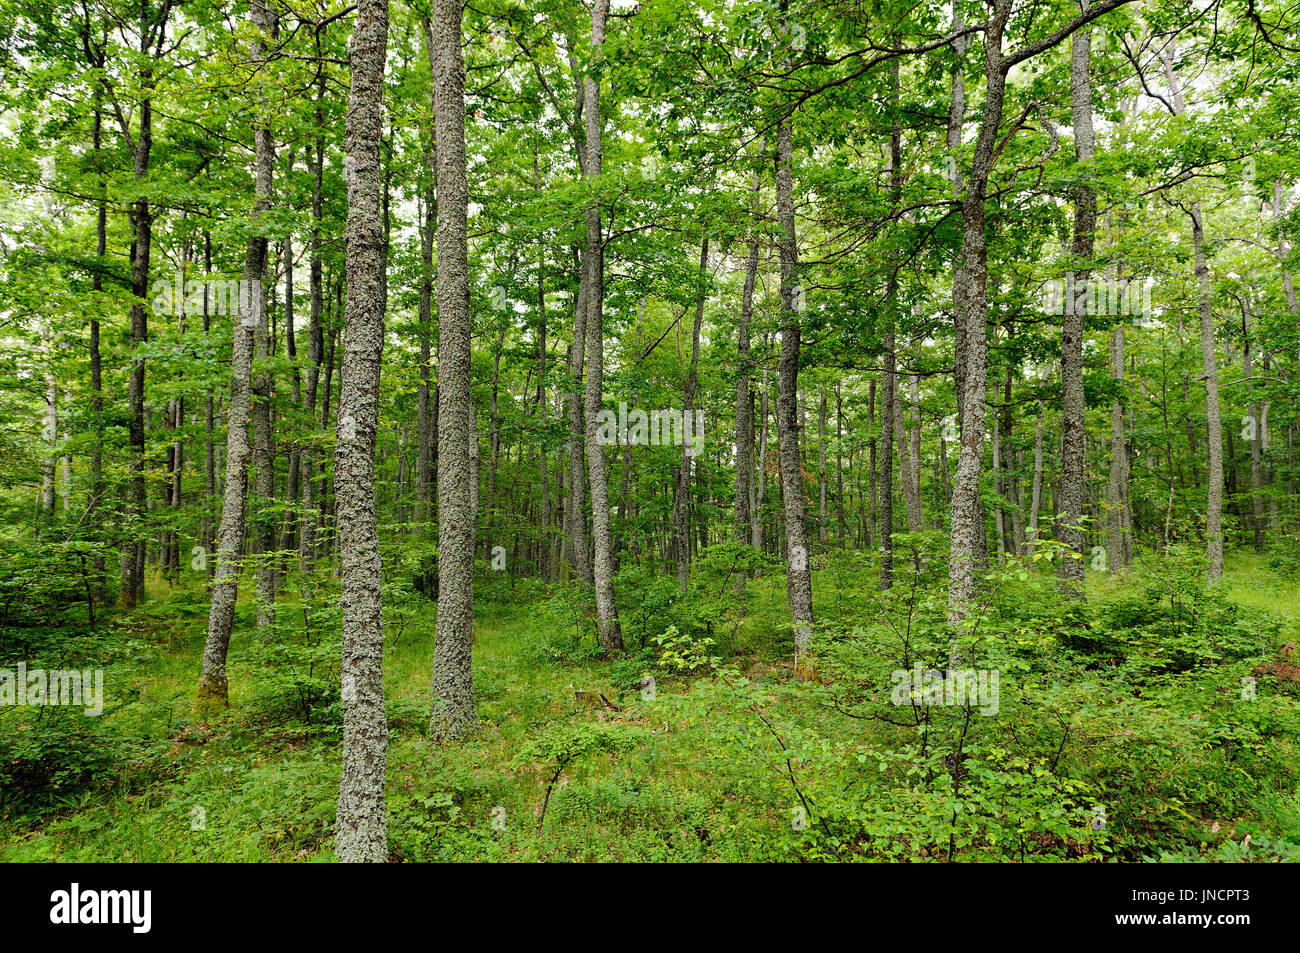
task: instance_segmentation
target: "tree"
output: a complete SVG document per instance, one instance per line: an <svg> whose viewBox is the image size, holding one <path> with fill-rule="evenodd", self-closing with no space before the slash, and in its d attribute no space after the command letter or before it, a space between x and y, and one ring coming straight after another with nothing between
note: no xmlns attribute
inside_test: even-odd
<svg viewBox="0 0 1300 953"><path fill-rule="evenodd" d="M464 58L461 48L461 8L459 0L434 0L432 11L434 114L436 132L438 365L438 460L437 467L439 592L432 692L431 733L439 740L460 740L479 731L472 676L473 624L473 570L477 516L474 501L478 477L474 449L478 441L471 390L471 330L467 232L468 198L465 150Z"/></svg>
<svg viewBox="0 0 1300 953"><path fill-rule="evenodd" d="M360 0L350 50L352 79L346 126L346 166L348 173L347 269L346 320L335 463L343 616L341 686L344 714L343 760L336 831L336 852L342 862L386 862L385 783L388 734L383 678L382 571L376 520L374 460L379 418L379 386L384 338L387 252L383 224L383 183L380 155L388 16L387 0Z"/></svg>
<svg viewBox="0 0 1300 953"><path fill-rule="evenodd" d="M248 292L237 326L232 329L231 383L227 422L226 468L220 521L216 538L217 550L205 648L196 696L196 709L207 713L229 706L226 660L232 633L244 541L249 465L254 451L250 439L252 368L259 328L265 333L266 305L263 286L269 240L259 227L271 208L274 147L271 130L264 121L254 126L255 164L255 200L243 271L243 286ZM256 32L249 51L254 62L266 60L265 36L271 36L270 12L260 0L249 9Z"/></svg>

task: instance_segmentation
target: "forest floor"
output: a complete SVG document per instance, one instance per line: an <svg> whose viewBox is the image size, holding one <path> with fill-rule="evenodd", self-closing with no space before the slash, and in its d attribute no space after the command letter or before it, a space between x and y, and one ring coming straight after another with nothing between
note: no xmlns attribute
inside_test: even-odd
<svg viewBox="0 0 1300 953"><path fill-rule="evenodd" d="M492 581L476 612L475 685L483 732L467 742L438 746L426 738L434 605L409 595L389 611L385 668L391 737L388 759L389 841L394 861L956 859L1052 860L1300 858L1300 801L1294 745L1300 740L1300 703L1286 645L1300 628L1300 580L1255 556L1234 558L1215 604L1193 610L1192 619L1214 619L1208 650L1193 626L1180 628L1178 583L1159 568L1125 580L1089 574L1089 623L1027 590L1007 593L993 613L999 636L1023 647L1002 669L1001 718L971 719L969 710L890 710L879 691L854 686L855 653L873 654L875 641L843 624L825 629L834 646L814 684L794 683L783 577L751 580L744 613L718 613L691 644L642 637L658 628L625 611L629 657L602 661L580 614L565 614L560 596L530 586L515 595ZM0 711L0 731L11 738L0 762L10 794L0 801L0 861L331 861L342 720L337 692L338 641L309 634L292 593L278 607L284 641L257 642L250 599L242 598L230 660L231 710L206 724L190 713L207 618L203 592L152 581L149 600L136 612L102 621L85 652L106 669L105 712L97 720L53 708ZM823 565L814 580L819 619L860 617L874 593L861 573ZM1061 632L1091 627L1100 618L1126 650L1063 639ZM635 687L645 671L657 673L653 700ZM1142 636L1162 624L1161 648L1141 650ZM1190 661L1152 665L1153 655L1183 650ZM1168 609L1154 621L1143 605L1168 594ZM603 693L612 704L581 704L574 691ZM901 587L897 599L924 602L924 589ZM1244 649L1232 651L1224 625L1243 635ZM1260 697L1235 696L1250 674ZM918 641L924 612L911 607Z"/></svg>

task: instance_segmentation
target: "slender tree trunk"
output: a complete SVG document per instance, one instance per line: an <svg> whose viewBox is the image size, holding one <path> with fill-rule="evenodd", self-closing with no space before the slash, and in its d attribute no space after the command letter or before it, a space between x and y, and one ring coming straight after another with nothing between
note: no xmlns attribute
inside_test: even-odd
<svg viewBox="0 0 1300 953"><path fill-rule="evenodd" d="M899 464L899 481L902 488L909 532L918 532L924 529L919 492L910 442L910 435L905 423L902 395L902 388L895 370L891 389L893 393L893 406L892 413Z"/></svg>
<svg viewBox="0 0 1300 953"><path fill-rule="evenodd" d="M252 408L254 483L254 499L252 507L254 518L253 550L257 557L254 563L254 575L257 593L256 622L260 638L267 639L275 623L276 570L274 554L276 546L275 521L272 515L275 491L275 453L271 401L274 385L273 377L267 365L274 349L269 326L269 305L264 294L258 294L261 305L255 337ZM278 37L278 19L263 0L255 0L253 8L266 24L262 27L274 42ZM258 150L264 149L270 157L267 161L274 163L275 147L269 126L258 126L255 136L266 141L257 143Z"/></svg>
<svg viewBox="0 0 1300 953"><path fill-rule="evenodd" d="M459 740L479 732L472 677L473 621L473 562L476 545L477 429L471 391L471 328L468 273L468 196L464 125L465 68L462 49L461 6L459 0L433 0L434 106L437 135L437 300L439 324L437 429L438 441L439 592L432 692L431 732L437 740Z"/></svg>
<svg viewBox="0 0 1300 953"><path fill-rule="evenodd" d="M131 532L122 554L122 584L119 594L119 606L133 609L143 596L145 551L144 522L146 509L145 466L145 359L142 351L148 340L147 316L143 305L147 294L152 234L152 212L148 198L142 194L133 201L130 215L135 233L131 250L133 302L130 311L131 364L128 389L129 419L129 443L132 458L128 479L128 497L131 515L128 524ZM152 102L147 96L140 101L139 128L133 151L135 181L140 184L148 176L152 142ZM140 76L147 89L152 87L152 72L145 69Z"/></svg>
<svg viewBox="0 0 1300 953"><path fill-rule="evenodd" d="M388 856L385 809L385 782L388 735L383 680L382 566L378 540L375 495L374 458L379 419L379 389L385 321L387 243L383 220L383 183L380 154L388 15L387 0L360 0L350 50L352 84L346 124L346 155L348 168L347 277L344 348L335 457L335 484L341 575L342 635L341 678L344 719L343 760L336 830L336 851L341 862L385 862Z"/></svg>
<svg viewBox="0 0 1300 953"><path fill-rule="evenodd" d="M767 485L768 425L770 387L769 386L769 372L766 362L762 372L761 397L759 419L759 444L757 456L757 470L756 487L751 517L751 544L762 552L765 548L764 513ZM764 352L766 356L767 342L765 335L764 344Z"/></svg>
<svg viewBox="0 0 1300 953"><path fill-rule="evenodd" d="M876 436L876 397L877 381L874 377L869 380L868 409L868 431L871 435L869 451L869 518L867 526L867 547L875 546L880 539L878 493L878 462L880 438ZM882 555L881 588L887 590L892 582L892 576L887 578L884 568L884 559L888 556L892 561L892 549L886 553L882 545Z"/></svg>
<svg viewBox="0 0 1300 953"><path fill-rule="evenodd" d="M1106 498L1107 506L1107 563L1112 570L1121 569L1126 565L1125 548L1125 534L1126 518L1125 489L1128 479L1128 465L1122 402L1117 398L1112 402L1111 415L1111 456ZM1113 330L1110 349L1111 378L1122 381L1124 376L1124 349L1125 343L1123 323L1118 323Z"/></svg>
<svg viewBox="0 0 1300 953"><path fill-rule="evenodd" d="M215 522L211 509L212 503L216 498L217 475L216 462L216 442L214 438L216 410L214 392L209 388L205 395L205 455L204 470L206 491L202 532L202 550L204 557L206 581L210 584L215 577L216 564L215 553ZM211 273L211 232L204 230L204 243L203 331L206 340L211 329L211 319L208 280Z"/></svg>
<svg viewBox="0 0 1300 953"><path fill-rule="evenodd" d="M758 237L750 237L742 296L737 342L738 369L736 391L736 498L734 522L737 540L757 545L753 540L750 499L754 474L754 427L750 384L752 373L750 350L750 325L759 257ZM750 195L756 195L760 185L759 175L755 171Z"/></svg>
<svg viewBox="0 0 1300 953"><path fill-rule="evenodd" d="M811 571L807 543L805 494L799 445L798 383L801 325L795 300L803 301L802 288L796 289L798 250L793 200L792 139L790 120L786 117L777 128L776 184L781 271L780 304L782 330L778 374L777 428L786 536L787 590L792 612L796 646L795 677L801 679L811 678L811 666L807 656L813 625Z"/></svg>
<svg viewBox="0 0 1300 953"><path fill-rule="evenodd" d="M580 282L575 308L573 340L569 356L569 391L567 396L570 429L569 450L568 491L565 497L565 518L570 564L577 579L593 585L592 569L587 542L585 508L586 488L585 433L582 389L586 349L586 340L588 285L588 268L584 256L580 261Z"/></svg>
<svg viewBox="0 0 1300 953"><path fill-rule="evenodd" d="M1222 577L1223 569L1222 505L1224 478L1223 441L1211 294L1212 290L1204 245L1204 229L1202 212L1199 200L1193 200L1187 212L1192 222L1194 268L1199 290L1199 309L1200 338L1206 393L1207 445L1208 457L1206 532L1207 554L1207 578L1212 583ZM1174 70L1174 44L1172 40L1163 50L1164 66L1176 116L1185 114L1186 108L1179 80Z"/></svg>
<svg viewBox="0 0 1300 953"><path fill-rule="evenodd" d="M304 405L310 427L319 426L316 415L322 363L324 359L324 335L322 323L325 291L321 250L321 223L323 207L324 126L323 103L326 94L324 64L320 66L315 97L313 177L310 247L310 289L307 368L304 392ZM300 456L304 516L300 541L300 568L304 593L309 591L315 562L318 557L318 536L321 523L320 484L317 472L317 452L308 441ZM320 43L319 31L315 42Z"/></svg>
<svg viewBox="0 0 1300 953"><path fill-rule="evenodd" d="M93 426L95 432L91 463L92 483L86 517L89 528L96 534L97 542L102 543L103 523L98 514L106 490L103 465L104 437L104 408L99 319L91 316L89 333L89 354L92 397ZM96 261L92 278L92 290L97 293L102 291L102 279L107 248L107 185L103 169L102 140L102 87L95 87L92 133L92 147L97 176L96 227ZM101 548L97 550L94 560L96 585L101 603L107 599L106 561ZM102 68L104 59L101 53L97 64Z"/></svg>
<svg viewBox="0 0 1300 953"><path fill-rule="evenodd" d="M243 286L248 292L241 295L241 313L232 333L232 371L227 420L227 439L222 507L216 542L217 548L206 640L196 698L196 711L209 714L229 706L226 660L233 625L245 531L249 463L254 451L250 441L252 366L259 327L265 328L265 307L263 283L269 241L259 227L248 240L243 273ZM255 162L255 197L252 218L259 225L271 208L274 149L269 128L258 124L254 129ZM263 2L255 0L249 11L256 31L249 55L255 62L265 57L264 35L270 35L268 12Z"/></svg>
<svg viewBox="0 0 1300 953"><path fill-rule="evenodd" d="M1262 554L1265 544L1265 522L1263 492L1263 467L1264 423L1261 417L1259 402L1253 399L1252 362L1251 338L1253 319L1248 289L1242 296L1243 328L1243 367L1247 390L1247 403L1248 417L1247 434L1250 450L1251 516L1254 550Z"/></svg>
<svg viewBox="0 0 1300 953"><path fill-rule="evenodd" d="M51 357L47 349L44 356L47 369L45 373L45 409L43 417L42 435L47 445L45 455L42 462L41 511L41 526L46 529L53 518L57 462L58 424L57 399L57 385L52 370ZM47 334L49 329L42 329Z"/></svg>
<svg viewBox="0 0 1300 953"><path fill-rule="evenodd" d="M828 537L827 502L826 420L827 416L827 397L823 386L820 394L818 424L818 469L819 491L818 529L819 541L822 551L826 548Z"/></svg>
<svg viewBox="0 0 1300 953"><path fill-rule="evenodd" d="M1076 299L1076 289L1086 289L1091 276L1097 213L1096 194L1090 180L1095 141L1092 112L1090 61L1091 29L1081 29L1071 37L1071 108L1077 162L1084 167L1083 178L1075 188L1071 275L1074 279L1067 289L1062 328L1062 434L1061 489L1064 523L1057 528L1058 537L1079 558L1063 558L1058 570L1063 592L1084 599L1084 534L1081 526L1085 473L1085 407L1082 370L1084 309ZM1086 12L1089 0L1081 0Z"/></svg>
<svg viewBox="0 0 1300 953"><path fill-rule="evenodd" d="M1001 50L1002 35L1010 9L1009 0L998 0L985 31L986 91L984 109L972 158L971 170L962 204L962 250L954 286L954 311L960 326L965 329L964 370L957 375L963 396L960 402L961 446L953 488L949 582L949 619L955 622L964 618L979 589L978 565L984 560L983 528L984 518L979 496L985 423L985 395L987 376L987 256L985 226L985 199L1002 117L1006 69Z"/></svg>
<svg viewBox="0 0 1300 953"><path fill-rule="evenodd" d="M674 498L674 521L677 539L677 579L682 591L686 592L690 563L690 549L689 492L694 448L683 438L683 453ZM683 429L688 417L692 414L696 389L702 321L706 294L706 281L708 262L708 239L706 234L701 241L699 288L697 296L691 343L691 357L684 389Z"/></svg>
<svg viewBox="0 0 1300 953"><path fill-rule="evenodd" d="M836 403L836 486L838 537L839 548L844 549L847 545L847 537L843 475L842 443L843 435L843 413L842 398L840 386L837 381L835 389ZM850 454L850 465L852 465L852 454Z"/></svg>
<svg viewBox="0 0 1300 953"><path fill-rule="evenodd" d="M586 445L592 504L593 561L592 566L600 644L606 654L623 650L623 643L613 586L613 548L608 496L608 478L604 448L600 442L598 422L603 396L603 299L604 281L601 209L598 199L593 199L586 216L587 302L587 376L585 394ZM599 111L599 79L589 73L585 80L584 108L587 143L585 176L596 180L602 172L602 127ZM598 57L604 42L610 0L594 0L591 17L591 44Z"/></svg>
<svg viewBox="0 0 1300 953"><path fill-rule="evenodd" d="M500 361L505 339L506 325L504 320L498 330L496 345L493 351L493 369L491 394L489 443L490 455L489 465L488 496L489 506L494 512L497 508L496 493L497 472L501 445L501 420L499 411Z"/></svg>
<svg viewBox="0 0 1300 953"><path fill-rule="evenodd" d="M1039 535L1039 514L1042 496L1043 478L1043 409L1040 403L1036 419L1034 453L1034 469L1032 481L1031 500L1027 534L1027 553L1032 556L1037 546Z"/></svg>
<svg viewBox="0 0 1300 953"><path fill-rule="evenodd" d="M544 277L546 258L544 242L539 242L540 253L537 276L538 312L538 380L536 400L536 419L539 426L544 427L548 416L547 392L545 383L547 371L547 323L545 285ZM542 579L552 579L552 567L550 537L552 517L549 468L545 440L539 437L538 446L541 487L541 507L542 535L539 556ZM541 184L536 153L534 159L535 186L540 192Z"/></svg>
<svg viewBox="0 0 1300 953"><path fill-rule="evenodd" d="M416 531L430 518L434 484L432 477L432 455L435 423L431 415L430 382L433 279L433 250L436 227L436 205L430 189L424 200L424 212L421 224L422 264L423 272L419 294L420 360L417 399L417 457L415 478L417 505ZM425 162L432 163L432 150L428 149ZM424 22L426 33L430 30L427 18Z"/></svg>
<svg viewBox="0 0 1300 953"><path fill-rule="evenodd" d="M284 316L286 352L292 366L291 397L295 407L302 407L301 375L297 362L293 274L294 262L291 236L286 236L284 240L285 282L285 297ZM281 532L279 549L282 554L290 553L300 537L301 492L300 481L300 451L296 445L289 450L285 497L287 513ZM277 557L277 576L282 576L286 568L284 564L285 555Z"/></svg>

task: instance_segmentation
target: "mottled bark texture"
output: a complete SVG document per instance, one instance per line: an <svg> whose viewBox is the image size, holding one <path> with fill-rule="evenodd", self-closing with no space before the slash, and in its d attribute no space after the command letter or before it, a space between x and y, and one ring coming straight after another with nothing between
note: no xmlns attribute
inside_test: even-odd
<svg viewBox="0 0 1300 953"><path fill-rule="evenodd" d="M796 306L796 298L802 299L802 289L796 289L798 254L793 198L792 139L790 123L787 119L778 125L775 169L781 281L780 287L781 347L778 363L778 392L777 425L780 471L787 542L787 592L791 607L796 646L795 677L802 679L810 678L812 673L807 655L813 627L811 575L806 524L807 512L799 445L800 414L797 400L801 336L801 324Z"/></svg>
<svg viewBox="0 0 1300 953"><path fill-rule="evenodd" d="M276 518L272 514L276 492L276 439L270 418L270 400L275 385L267 365L270 357L270 331L264 295L262 308L257 309L257 326L252 339L252 429L253 499L252 508L253 530L253 578L257 591L257 635L265 641L276 622L276 557ZM273 45L278 35L277 22L263 0L252 0L252 21L268 35ZM257 156L265 150L273 164L277 146L270 137L270 126L259 125L254 133Z"/></svg>
<svg viewBox="0 0 1300 953"><path fill-rule="evenodd" d="M742 543L751 542L753 535L751 524L751 497L754 475L754 426L750 383L752 374L750 339L750 326L753 308L753 297L759 261L758 238L752 237L749 242L737 337L736 429L736 489L734 521L736 539ZM750 197L756 196L760 185L759 175L755 171Z"/></svg>
<svg viewBox="0 0 1300 953"><path fill-rule="evenodd" d="M434 105L436 134L437 244L436 293L439 329L438 362L438 456L437 467L439 591L432 691L431 735L439 741L457 741L477 733L479 727L472 680L473 619L473 560L476 542L477 428L471 392L471 325L469 305L467 228L468 196L464 127L465 115L464 95L465 69L461 41L461 6L459 0L434 0L432 17Z"/></svg>
<svg viewBox="0 0 1300 953"><path fill-rule="evenodd" d="M377 535L374 468L386 294L386 237L383 224L383 184L380 159L384 68L388 26L387 0L360 0L350 51L352 81L345 136L348 195L345 326L335 458L335 494L341 574L342 638L341 689L344 717L343 760L336 829L336 851L341 862L384 862L387 858L385 782L388 733L383 682L382 568Z"/></svg>
<svg viewBox="0 0 1300 953"><path fill-rule="evenodd" d="M986 97L962 209L962 246L953 288L954 312L964 353L958 355L960 397L960 449L953 484L949 586L949 619L961 621L976 597L979 586L977 564L984 559L983 516L979 493L985 423L985 392L987 376L987 256L985 226L985 201L988 177L993 165L1004 100L1006 67L1001 48L1004 27L1010 12L1010 0L998 0L985 31Z"/></svg>
<svg viewBox="0 0 1300 953"><path fill-rule="evenodd" d="M622 650L623 644L612 579L614 558L608 495L608 477L604 447L599 443L597 422L603 397L603 240L599 199L594 197L587 210L586 226L587 302L587 374L584 408L588 470L592 503L593 577L600 645L606 653ZM584 114L586 133L586 177L590 180L598 179L602 169L602 126L599 113L599 80L590 74L585 78ZM594 57L599 58L604 43L609 0L595 0L591 16L591 43Z"/></svg>
<svg viewBox="0 0 1300 953"><path fill-rule="evenodd" d="M250 293L242 298L232 335L231 385L227 421L227 440L222 508L216 538L215 569L212 584L208 625L195 706L200 714L215 712L229 705L226 663L237 597L245 530L249 466L253 451L250 441L252 370L258 327L265 322L265 299L263 285L269 240L258 226L271 207L274 147L269 128L259 123L255 128L253 233L247 243L242 284ZM262 33L269 33L268 13L263 3L254 1L249 11L256 30L249 54L255 62L266 56Z"/></svg>
<svg viewBox="0 0 1300 953"><path fill-rule="evenodd" d="M1084 533L1081 525L1085 476L1085 406L1082 365L1084 324L1082 307L1072 300L1066 302L1062 323L1061 369L1062 389L1061 523L1057 528L1057 536L1077 558L1067 553L1057 569L1063 591L1080 599L1084 598ZM1095 137L1093 125L1090 68L1090 30L1084 28L1071 37L1071 109L1077 162L1085 168L1074 192L1073 239L1071 249L1074 282L1069 293L1073 297L1074 288L1085 289L1090 276L1097 216L1096 193L1090 182L1090 164L1094 153Z"/></svg>

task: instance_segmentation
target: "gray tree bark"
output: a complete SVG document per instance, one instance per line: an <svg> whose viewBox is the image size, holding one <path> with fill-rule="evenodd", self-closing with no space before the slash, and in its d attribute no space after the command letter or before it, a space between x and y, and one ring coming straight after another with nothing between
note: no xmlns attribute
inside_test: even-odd
<svg viewBox="0 0 1300 953"><path fill-rule="evenodd" d="M195 705L199 713L211 713L229 706L226 660L233 625L245 531L249 464L253 451L250 441L252 366L259 324L264 327L265 305L263 285L269 240L258 230L248 239L242 280L248 296L241 294L240 314L232 333L231 387L227 418L227 439L222 507L216 540L215 569L211 591L209 618ZM256 227L271 208L274 146L269 128L260 124L254 128L255 160L254 164L255 192L252 220ZM265 56L264 34L270 35L270 22L265 4L255 0L249 11L257 32L251 44L250 57L256 62Z"/></svg>
<svg viewBox="0 0 1300 953"><path fill-rule="evenodd" d="M600 443L598 422L603 396L603 241L599 198L594 198L587 210L586 222L588 287L587 292L587 377L585 389L585 407L586 447L592 505L593 560L592 567L600 645L606 653L621 651L623 644L613 585L613 546L608 496L608 478L604 448ZM585 80L586 176L589 180L599 179L602 169L602 126L599 112L600 92L597 77L589 73ZM594 0L591 17L591 43L594 55L599 57L605 38L609 0Z"/></svg>
<svg viewBox="0 0 1300 953"><path fill-rule="evenodd" d="M476 543L477 427L471 392L471 328L468 274L468 194L464 126L465 69L461 41L461 0L434 0L432 24L434 59L434 107L437 136L437 299L439 326L438 363L438 459L437 463L439 592L432 689L434 704L429 728L436 740L459 740L479 732L472 678L473 618L473 561Z"/></svg>
<svg viewBox="0 0 1300 953"><path fill-rule="evenodd" d="M1064 558L1057 570L1063 591L1080 599L1084 598L1084 534L1081 526L1085 475L1085 409L1082 367L1083 341L1083 309L1077 306L1072 290L1068 296L1062 323L1062 424L1061 499L1064 521L1057 528L1058 538L1079 558ZM1093 124L1090 67L1091 29L1081 29L1071 37L1071 106L1076 158L1081 165L1090 163L1096 147ZM1085 287L1090 278L1097 213L1096 193L1089 180L1092 170L1086 170L1082 181L1075 187L1072 256L1074 260L1071 269L1077 287ZM1088 6L1088 0L1081 0L1084 11Z"/></svg>
<svg viewBox="0 0 1300 953"><path fill-rule="evenodd" d="M349 171L346 262L347 286L344 345L335 458L335 492L341 574L342 637L341 688L344 715L343 760L336 830L336 849L340 862L386 862L385 776L388 734L383 679L382 569L376 522L374 455L379 414L379 386L385 322L387 241L383 219L383 182L380 154L388 15L387 0L360 0L350 50L352 82L346 125L346 166Z"/></svg>
<svg viewBox="0 0 1300 953"><path fill-rule="evenodd" d="M734 523L737 540L743 543L749 541L754 545L750 500L754 471L754 427L750 383L752 374L750 340L750 326L759 255L758 237L750 237L737 338L738 369L736 391L736 497ZM760 185L759 174L755 171L750 196L756 196Z"/></svg>
<svg viewBox="0 0 1300 953"><path fill-rule="evenodd" d="M787 591L791 607L796 647L795 678L806 679L812 675L807 655L813 628L811 573L806 525L806 504L799 445L798 374L802 324L796 310L796 275L798 264L798 251L793 197L791 121L787 118L778 125L775 169L781 276L780 303L782 325L778 375L777 429L787 549Z"/></svg>
<svg viewBox="0 0 1300 953"><path fill-rule="evenodd" d="M957 344L965 347L957 362L963 366L957 376L962 395L959 403L961 423L958 463L953 482L949 584L949 618L955 622L963 618L980 589L977 567L983 558L983 515L979 494L985 424L985 393L987 377L987 258L984 208L988 177L994 162L997 136L1001 124L1007 67L1002 54L1002 36L1010 10L1010 0L998 0L985 30L985 103L962 207L962 247L953 289L954 311L961 333Z"/></svg>

